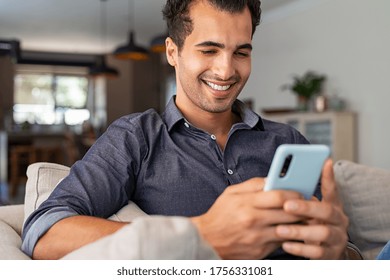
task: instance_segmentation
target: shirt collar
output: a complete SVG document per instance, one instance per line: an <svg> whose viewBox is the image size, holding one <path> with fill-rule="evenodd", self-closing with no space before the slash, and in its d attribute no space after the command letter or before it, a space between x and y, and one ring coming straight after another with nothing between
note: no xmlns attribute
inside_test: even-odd
<svg viewBox="0 0 390 280"><path fill-rule="evenodd" d="M239 114L242 120L242 122L249 126L252 129L256 127L260 130L264 130L264 126L261 117L254 112L250 109L241 101L237 99L233 104L232 111ZM175 103L175 95L169 101L166 107L165 111L162 116L166 124L169 132L175 125L175 124L184 119L184 117L180 111L177 107Z"/></svg>
<svg viewBox="0 0 390 280"><path fill-rule="evenodd" d="M264 127L263 122L260 116L250 109L246 104L241 101L237 99L236 99L234 103L233 104L232 111L238 114L241 118L243 123L247 125L252 129L256 127L257 128L264 131Z"/></svg>
<svg viewBox="0 0 390 280"><path fill-rule="evenodd" d="M175 103L175 97L177 96L173 96L169 101L167 105L166 106L165 111L162 116L162 117L166 124L169 132L172 129L175 124L184 119L184 117L180 111L177 107Z"/></svg>

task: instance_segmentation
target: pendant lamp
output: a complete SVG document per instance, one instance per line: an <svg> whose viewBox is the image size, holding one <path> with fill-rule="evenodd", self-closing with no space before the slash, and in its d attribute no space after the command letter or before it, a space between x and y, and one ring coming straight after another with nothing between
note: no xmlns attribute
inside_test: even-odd
<svg viewBox="0 0 390 280"><path fill-rule="evenodd" d="M165 43L165 41L168 36L167 32L166 34L162 34L155 37L150 41L150 50L154 53L165 53L166 48Z"/></svg>
<svg viewBox="0 0 390 280"><path fill-rule="evenodd" d="M89 68L89 75L94 76L92 77L103 76L109 78L114 78L118 76L119 74L117 70L108 66L107 65L105 61L105 55L99 55L96 57L95 64ZM107 13L106 4L102 5L107 1L105 0L100 0L101 4L100 7L101 31L101 39L106 39L107 21ZM102 46L104 45L102 42Z"/></svg>
<svg viewBox="0 0 390 280"><path fill-rule="evenodd" d="M136 44L135 39L135 32L129 28L130 30L129 34L128 41L125 45L120 46L115 50L113 54L117 59L126 60L145 60L149 58L149 54L147 49L143 47ZM129 16L131 21L134 15L134 5L133 1L129 1ZM130 2L132 5L132 7L130 7Z"/></svg>
<svg viewBox="0 0 390 280"><path fill-rule="evenodd" d="M95 63L89 70L89 75L94 76L92 77L103 76L109 78L114 78L118 76L119 74L119 72L115 69L108 66L107 65L105 61L105 57L104 55L100 55L98 56L97 57Z"/></svg>

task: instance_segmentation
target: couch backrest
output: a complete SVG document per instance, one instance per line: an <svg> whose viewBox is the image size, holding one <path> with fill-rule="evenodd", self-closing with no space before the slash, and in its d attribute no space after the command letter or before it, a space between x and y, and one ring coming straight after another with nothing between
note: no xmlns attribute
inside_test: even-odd
<svg viewBox="0 0 390 280"><path fill-rule="evenodd" d="M23 224L32 212L36 210L42 202L46 200L59 182L69 174L70 168L66 166L58 164L45 162L40 162L29 165L27 172L27 178L24 211L24 219ZM110 217L109 219L117 221L130 222L135 218L140 216L147 215L134 203L129 201L129 204L124 207Z"/></svg>
<svg viewBox="0 0 390 280"><path fill-rule="evenodd" d="M350 222L349 229L349 234L352 241L361 251L365 259L375 259L379 252L390 239L390 171L378 168L368 166L344 160L334 163L334 170L336 182L338 186L340 196L343 202L345 212L349 218Z"/></svg>
<svg viewBox="0 0 390 280"><path fill-rule="evenodd" d="M40 162L29 165L27 169L27 177L28 179L26 185L25 202L24 211L25 209L24 222L25 222L29 215L44 201L45 201L56 186L63 178L69 174L70 168L66 166L54 163Z"/></svg>

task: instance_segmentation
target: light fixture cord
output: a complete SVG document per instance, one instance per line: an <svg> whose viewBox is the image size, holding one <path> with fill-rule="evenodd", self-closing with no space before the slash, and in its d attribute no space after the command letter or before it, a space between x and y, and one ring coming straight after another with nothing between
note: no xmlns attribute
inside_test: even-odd
<svg viewBox="0 0 390 280"><path fill-rule="evenodd" d="M134 17L135 16L134 11L134 0L129 0L129 6L128 4L129 10L129 30L133 30L135 29L134 22L135 22Z"/></svg>
<svg viewBox="0 0 390 280"><path fill-rule="evenodd" d="M107 9L106 0L101 0L101 36L102 46L105 52L107 40L106 36L107 34Z"/></svg>

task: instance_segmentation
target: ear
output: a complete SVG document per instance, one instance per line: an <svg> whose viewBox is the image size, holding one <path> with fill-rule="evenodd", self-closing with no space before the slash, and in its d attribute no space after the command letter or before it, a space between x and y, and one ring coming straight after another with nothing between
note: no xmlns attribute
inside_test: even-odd
<svg viewBox="0 0 390 280"><path fill-rule="evenodd" d="M176 66L176 65L178 50L177 46L170 37L168 37L165 42L166 48L166 55L168 63L172 66Z"/></svg>

